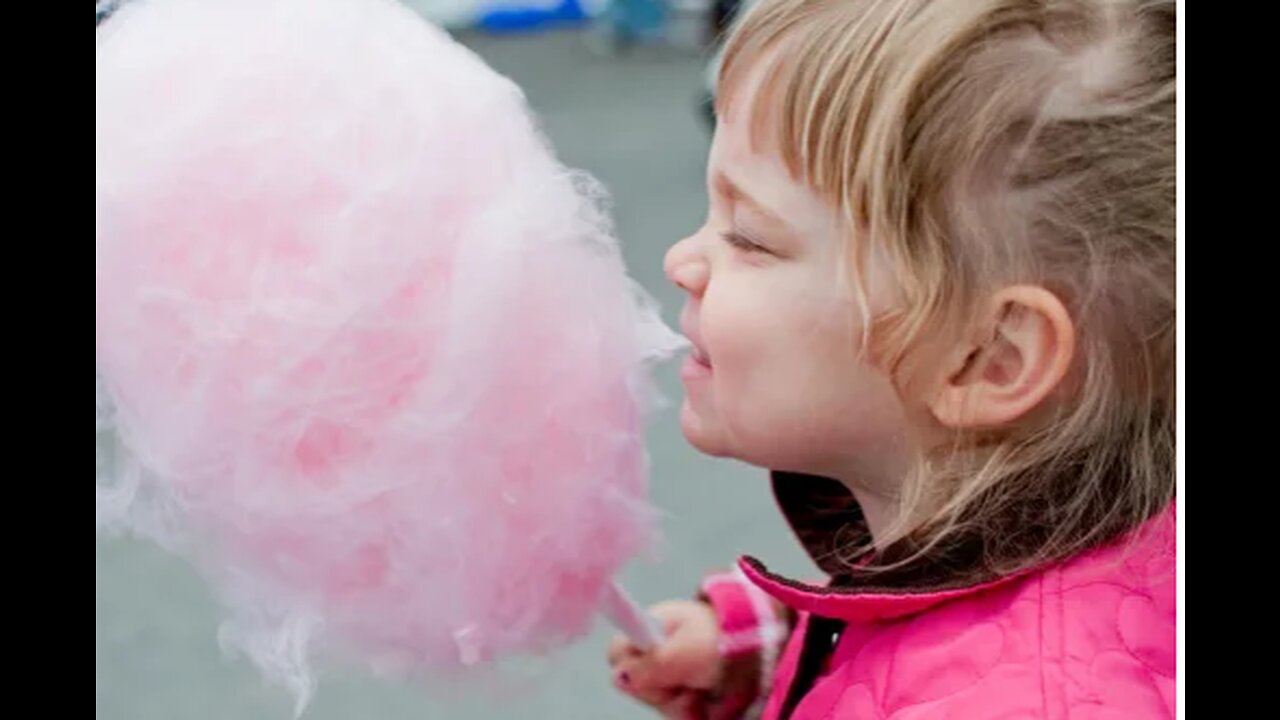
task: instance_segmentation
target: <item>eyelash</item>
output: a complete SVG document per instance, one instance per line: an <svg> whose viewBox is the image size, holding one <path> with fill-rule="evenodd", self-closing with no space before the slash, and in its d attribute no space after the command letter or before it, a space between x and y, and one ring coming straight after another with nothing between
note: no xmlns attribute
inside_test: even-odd
<svg viewBox="0 0 1280 720"><path fill-rule="evenodd" d="M720 234L727 243L735 248L748 252L753 252L767 253L768 249L760 245L733 231L727 231Z"/></svg>

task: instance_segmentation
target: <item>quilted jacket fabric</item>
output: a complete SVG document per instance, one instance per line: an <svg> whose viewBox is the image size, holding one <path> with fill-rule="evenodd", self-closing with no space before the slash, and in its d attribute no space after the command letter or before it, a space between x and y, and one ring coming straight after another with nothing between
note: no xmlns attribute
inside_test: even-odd
<svg viewBox="0 0 1280 720"><path fill-rule="evenodd" d="M970 586L891 592L844 591L823 585L810 585L772 574L756 559L742 558L740 568L754 585L799 613L799 621L777 664L762 716L767 720L962 718L1173 718L1175 714L1176 626L1176 517L1172 506L1131 535L1063 563Z"/></svg>

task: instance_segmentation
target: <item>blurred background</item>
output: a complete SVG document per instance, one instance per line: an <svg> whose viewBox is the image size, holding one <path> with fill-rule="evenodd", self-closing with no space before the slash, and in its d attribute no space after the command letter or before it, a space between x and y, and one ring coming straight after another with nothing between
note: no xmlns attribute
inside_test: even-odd
<svg viewBox="0 0 1280 720"><path fill-rule="evenodd" d="M629 269L661 302L668 322L675 327L683 298L663 277L662 258L669 245L698 226L706 210L704 171L712 127L707 105L718 32L735 12L735 3L693 0L402 0L428 19L443 26L524 89L563 162L596 175L610 190ZM98 539L96 551L96 716L101 720L289 720L292 700L283 691L265 685L248 665L224 657L217 645L218 608L203 583L185 564L140 541ZM654 500L664 514L664 544L657 556L628 568L621 579L642 604L691 595L705 571L730 566L741 553L753 554L785 573L806 576L814 572L774 508L765 471L701 456L682 439L676 414L681 392L675 362L660 369L659 382L672 403L653 420L648 433ZM539 664L539 674L529 687L496 694L487 683L453 689L390 684L357 673L327 672L305 717L309 720L558 719L656 717L612 688L603 654L613 630L601 621L590 637ZM99 2L99 21L110 14L110 6Z"/></svg>

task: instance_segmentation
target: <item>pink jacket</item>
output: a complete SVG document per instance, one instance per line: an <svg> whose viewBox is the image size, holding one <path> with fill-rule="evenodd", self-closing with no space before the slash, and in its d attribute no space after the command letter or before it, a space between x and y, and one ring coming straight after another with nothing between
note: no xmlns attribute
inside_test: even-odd
<svg viewBox="0 0 1280 720"><path fill-rule="evenodd" d="M704 583L704 596L715 606L724 628L722 652L738 661L746 657L766 674L763 681L746 686L757 697L752 715L762 712L766 720L798 720L906 718L1168 718L1175 717L1176 599L1174 510L1170 508L1129 537L1059 564L1015 576L949 587L942 583L901 591L836 588L802 583L777 576L755 559L743 558L736 573L713 576ZM781 507L812 554L818 535L797 520L795 484L805 478L790 475L788 491L775 481ZM766 596L796 611L794 628L779 657L769 657L782 620L770 612ZM708 716L725 717L725 701Z"/></svg>

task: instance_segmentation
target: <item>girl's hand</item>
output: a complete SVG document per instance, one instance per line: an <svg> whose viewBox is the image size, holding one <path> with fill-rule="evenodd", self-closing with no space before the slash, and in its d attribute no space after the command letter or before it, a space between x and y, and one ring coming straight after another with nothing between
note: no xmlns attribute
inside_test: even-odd
<svg viewBox="0 0 1280 720"><path fill-rule="evenodd" d="M658 711L665 718L684 720L703 715L701 706L705 692L714 690L720 682L724 661L718 649L719 623L710 605L704 602L683 600L671 600L653 606L649 611L659 622L665 638L658 647L645 651L639 649L623 636L614 637L609 647L608 660L614 672L614 683L617 688Z"/></svg>

